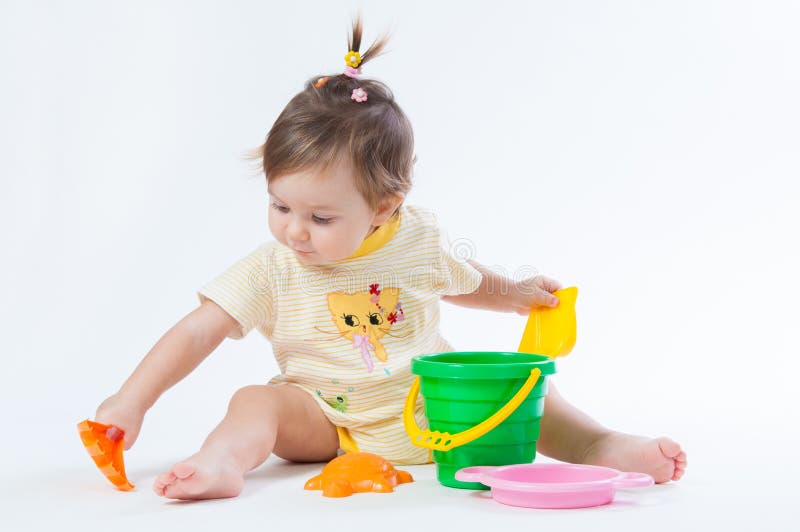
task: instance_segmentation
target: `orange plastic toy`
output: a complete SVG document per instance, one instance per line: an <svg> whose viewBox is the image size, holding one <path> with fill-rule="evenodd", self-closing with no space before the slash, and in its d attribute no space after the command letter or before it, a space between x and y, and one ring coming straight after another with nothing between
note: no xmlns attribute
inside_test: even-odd
<svg viewBox="0 0 800 532"><path fill-rule="evenodd" d="M408 472L397 470L386 460L375 454L362 452L352 452L340 456L334 459L325 466L320 474L307 481L305 485L306 490L322 490L324 497L345 497L357 492L380 492L384 493L393 492L394 487L403 483L413 482L413 478Z"/></svg>
<svg viewBox="0 0 800 532"><path fill-rule="evenodd" d="M98 423L87 419L77 425L82 442L97 466L106 477L114 486L123 491L133 490L134 486L128 480L125 473L123 458L123 441L124 431L114 426Z"/></svg>

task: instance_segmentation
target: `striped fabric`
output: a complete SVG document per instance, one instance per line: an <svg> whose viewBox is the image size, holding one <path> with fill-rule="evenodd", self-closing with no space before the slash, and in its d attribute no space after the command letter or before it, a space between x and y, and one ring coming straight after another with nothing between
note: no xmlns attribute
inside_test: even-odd
<svg viewBox="0 0 800 532"><path fill-rule="evenodd" d="M350 435L360 450L374 452L395 463L423 463L429 461L428 451L411 445L402 425L401 415L404 399L414 377L410 373L410 359L416 355L454 350L439 333L439 301L441 296L471 293L480 286L482 275L454 254L433 213L421 207L404 205L390 230L377 231L363 241L372 251L363 255L310 267L299 262L292 250L274 241L264 243L197 291L200 300L211 299L237 320L240 326L229 335L240 339L255 328L271 342L281 374L268 381L272 384L290 384L300 387L316 399L330 421ZM417 406L417 419L423 427L421 399Z"/></svg>

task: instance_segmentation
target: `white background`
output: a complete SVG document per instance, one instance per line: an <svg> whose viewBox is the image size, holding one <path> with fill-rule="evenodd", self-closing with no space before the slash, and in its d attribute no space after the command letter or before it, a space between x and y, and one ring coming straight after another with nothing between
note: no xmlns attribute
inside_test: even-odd
<svg viewBox="0 0 800 532"><path fill-rule="evenodd" d="M3 440L0 526L33 529L92 522L158 530L183 523L202 528L255 528L302 523L301 528L346 527L358 507L370 526L398 529L452 525L465 529L544 523L552 529L586 528L600 522L622 529L726 526L730 529L788 529L796 518L798 419L797 307L800 147L800 6L789 1L513 2L14 2L0 2L0 216ZM382 30L393 29L390 52L365 66L365 74L388 82L415 127L418 162L409 203L435 208L452 238L470 239L479 261L513 275L536 270L578 287L579 341L555 378L565 396L609 427L652 436L671 435L686 448L691 466L680 483L621 493L610 508L550 513L501 506L479 494L440 488L430 467L412 468L419 481L390 496L364 495L336 502L300 489L320 466L293 466L274 459L252 473L240 499L192 504L166 502L150 492L153 477L195 450L223 415L232 392L246 384L263 382L276 371L268 342L255 332L240 342L227 341L193 374L167 393L147 415L139 441L125 456L135 493L116 493L93 468L74 427L118 388L159 336L196 305L196 289L269 236L265 182L241 156L261 143L284 104L314 75L342 71L349 21L360 6L365 19L365 49ZM524 317L443 306L443 333L458 349L515 350L524 325Z"/></svg>

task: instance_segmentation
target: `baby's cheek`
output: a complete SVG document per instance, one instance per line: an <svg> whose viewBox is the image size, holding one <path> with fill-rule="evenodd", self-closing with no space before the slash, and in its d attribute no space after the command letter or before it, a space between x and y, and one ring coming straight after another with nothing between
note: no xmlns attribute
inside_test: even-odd
<svg viewBox="0 0 800 532"><path fill-rule="evenodd" d="M275 218L274 214L272 213L272 209L270 209L270 213L268 215L268 227L272 235L278 240L282 242L281 236L280 225L274 218Z"/></svg>

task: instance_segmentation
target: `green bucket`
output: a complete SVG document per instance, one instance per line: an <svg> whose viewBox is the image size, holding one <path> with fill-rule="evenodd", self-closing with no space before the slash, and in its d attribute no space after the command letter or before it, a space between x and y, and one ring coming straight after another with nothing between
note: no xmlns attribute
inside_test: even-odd
<svg viewBox="0 0 800 532"><path fill-rule="evenodd" d="M415 357L412 361L411 372L419 376L409 393L406 403L405 424L414 444L433 449L433 459L437 466L437 476L440 483L446 486L470 489L488 489L485 485L475 482L462 482L455 479L455 473L460 469L473 466L496 466L534 462L547 387L545 376L555 374L555 360L544 355L510 352L449 352ZM424 398L424 412L429 424L429 431L419 430L410 413L420 390Z"/></svg>

